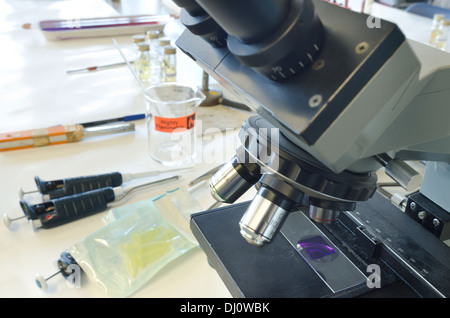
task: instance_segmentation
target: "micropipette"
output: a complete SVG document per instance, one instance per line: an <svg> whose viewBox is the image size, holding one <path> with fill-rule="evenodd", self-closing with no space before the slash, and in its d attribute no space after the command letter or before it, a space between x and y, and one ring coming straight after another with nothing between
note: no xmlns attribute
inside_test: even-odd
<svg viewBox="0 0 450 318"><path fill-rule="evenodd" d="M191 181L190 180L189 186L193 186L197 184L202 181L207 179L217 172L221 167L220 165L216 167L215 167L203 174Z"/></svg>
<svg viewBox="0 0 450 318"><path fill-rule="evenodd" d="M85 72L91 72L100 70L113 68L125 65L127 64L124 62L118 62L120 63L106 64L107 65L92 66L84 68L71 70L66 71L67 74L71 74ZM133 63L132 61L129 63Z"/></svg>
<svg viewBox="0 0 450 318"><path fill-rule="evenodd" d="M6 133L0 133L0 151L16 150L21 149L76 142L81 141L83 138L134 131L136 126L132 123L118 123L120 124L115 124L91 127L84 128L83 126L78 124L74 125L59 125L46 128L26 130Z"/></svg>
<svg viewBox="0 0 450 318"><path fill-rule="evenodd" d="M85 192L106 187L116 187L120 186L124 183L140 178L155 176L163 173L189 169L189 167L184 167L182 168L164 170L157 170L134 173L126 173L114 172L102 174L55 180L45 181L36 176L34 179L37 186L38 190L25 192L22 188L19 188L19 198L22 200L25 194L39 192L44 195L48 195L43 200L53 199Z"/></svg>
<svg viewBox="0 0 450 318"><path fill-rule="evenodd" d="M119 117L106 119L94 121L89 122L79 123L81 125L85 128L90 127L97 126L114 123L121 122L126 122L144 119L146 115L144 114L136 114L134 115L130 115Z"/></svg>
<svg viewBox="0 0 450 318"><path fill-rule="evenodd" d="M26 218L28 216L24 215L16 218L8 218L10 217L6 214L4 214L3 219L4 223L7 228L10 228L12 222L13 222L20 219Z"/></svg>
<svg viewBox="0 0 450 318"><path fill-rule="evenodd" d="M36 285L43 291L47 291L48 287L47 281L52 278L56 276L57 274L61 273L66 280L67 280L73 276L78 269L81 276L81 269L74 259L67 250L62 252L59 259L58 259L57 263L59 270L46 278L40 274L36 275L35 280ZM72 277L79 280L80 277Z"/></svg>
<svg viewBox="0 0 450 318"><path fill-rule="evenodd" d="M46 229L51 228L104 211L108 208L108 204L122 200L133 191L137 189L170 181L179 180L178 175L126 188L118 187L106 187L78 194L63 197L37 204L29 204L24 200L20 200L20 205L27 219L32 221L36 220L40 221L40 227ZM4 220L5 226L9 228L12 221L20 218L11 219L5 215Z"/></svg>

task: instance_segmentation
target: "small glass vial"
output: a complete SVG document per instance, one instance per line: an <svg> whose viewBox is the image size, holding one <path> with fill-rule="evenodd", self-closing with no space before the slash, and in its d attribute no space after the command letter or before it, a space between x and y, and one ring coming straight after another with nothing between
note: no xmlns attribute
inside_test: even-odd
<svg viewBox="0 0 450 318"><path fill-rule="evenodd" d="M143 35L134 35L133 38L133 44L132 51L134 68L137 73L138 71L138 57L140 54L139 47L139 43L141 43L145 42L145 36Z"/></svg>
<svg viewBox="0 0 450 318"><path fill-rule="evenodd" d="M445 15L441 14L434 14L431 28L431 32L429 40L429 44L433 46L435 45L436 38L439 27L441 21L445 19Z"/></svg>
<svg viewBox="0 0 450 318"><path fill-rule="evenodd" d="M161 83L163 81L164 63L163 59L164 55L164 48L167 46L171 45L170 39L166 37L164 37L158 39L158 44L160 68L160 79Z"/></svg>
<svg viewBox="0 0 450 318"><path fill-rule="evenodd" d="M146 40L146 39L145 35L137 34L139 35L135 35L132 37L133 41L133 48L136 52L138 49L138 44L142 42L145 42Z"/></svg>
<svg viewBox="0 0 450 318"><path fill-rule="evenodd" d="M450 25L450 20L441 20L440 23L437 33L436 38L435 47L439 49L444 50L446 49L447 41L449 33Z"/></svg>
<svg viewBox="0 0 450 318"><path fill-rule="evenodd" d="M150 67L150 81L151 85L155 85L159 83L161 79L161 68L159 52L159 40L160 32L155 30L151 30L146 33L146 38L150 48L150 60L151 58Z"/></svg>
<svg viewBox="0 0 450 318"><path fill-rule="evenodd" d="M145 42L142 42L138 44L139 54L136 61L137 71L137 73L140 79L143 83L148 84L150 81L150 62L151 64L150 49L149 44Z"/></svg>
<svg viewBox="0 0 450 318"><path fill-rule="evenodd" d="M175 82L176 80L177 75L176 54L176 48L172 46L166 46L164 49L163 63L164 67L162 74L162 82Z"/></svg>
<svg viewBox="0 0 450 318"><path fill-rule="evenodd" d="M158 39L159 51L160 56L162 56L164 53L164 47L167 46L171 45L171 43L170 39L166 37L163 37Z"/></svg>
<svg viewBox="0 0 450 318"><path fill-rule="evenodd" d="M150 50L152 50L155 46L158 47L159 45L159 39L161 35L161 32L157 30L151 30L146 32L146 42L150 44Z"/></svg>

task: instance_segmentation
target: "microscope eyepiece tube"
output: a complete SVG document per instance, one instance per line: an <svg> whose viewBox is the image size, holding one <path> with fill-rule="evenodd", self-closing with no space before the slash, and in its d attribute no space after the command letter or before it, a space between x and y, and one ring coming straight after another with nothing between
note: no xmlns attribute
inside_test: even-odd
<svg viewBox="0 0 450 318"><path fill-rule="evenodd" d="M227 40L227 46L230 52L243 64L254 69L261 74L273 80L284 80L300 72L313 62L321 48L325 37L324 27L317 14L312 0L230 0L226 1L208 0L197 0L197 2L228 35Z"/></svg>
<svg viewBox="0 0 450 318"><path fill-rule="evenodd" d="M259 166L255 163L240 163L236 155L233 159L220 168L210 179L210 188L211 194L216 200L220 202L233 203L241 196L252 186L259 180L260 176L259 170L260 170Z"/></svg>
<svg viewBox="0 0 450 318"><path fill-rule="evenodd" d="M192 33L202 38L213 46L216 47L226 47L228 35L206 11L194 0L173 0L175 4L181 8L180 16L180 20L185 27Z"/></svg>
<svg viewBox="0 0 450 318"><path fill-rule="evenodd" d="M227 33L236 36L242 41L246 43L251 43L258 42L270 36L277 30L287 17L290 7L291 0L229 0L225 1L207 0L198 0L197 2L222 26Z"/></svg>
<svg viewBox="0 0 450 318"><path fill-rule="evenodd" d="M174 3L178 6L185 9L191 16L198 16L206 14L206 13L200 5L194 0L173 0Z"/></svg>

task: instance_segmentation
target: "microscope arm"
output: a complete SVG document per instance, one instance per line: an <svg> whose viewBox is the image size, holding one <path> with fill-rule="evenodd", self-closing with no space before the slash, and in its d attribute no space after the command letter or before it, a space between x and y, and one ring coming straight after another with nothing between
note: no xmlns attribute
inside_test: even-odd
<svg viewBox="0 0 450 318"><path fill-rule="evenodd" d="M419 92L384 132L372 146L371 153L391 152L391 155L401 159L410 160L450 161L450 84L448 80L450 76L450 54L416 42L409 41L411 46L419 58L422 64L420 79L423 84L423 88Z"/></svg>

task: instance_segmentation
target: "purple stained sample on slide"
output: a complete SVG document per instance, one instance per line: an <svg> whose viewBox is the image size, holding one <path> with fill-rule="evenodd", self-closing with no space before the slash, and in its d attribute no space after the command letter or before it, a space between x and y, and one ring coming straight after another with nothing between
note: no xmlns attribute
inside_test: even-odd
<svg viewBox="0 0 450 318"><path fill-rule="evenodd" d="M318 235L312 237L306 238L299 241L298 240L298 244L301 248L308 256L311 260L315 260L323 257L329 255L336 253L335 249L328 244L322 236Z"/></svg>

